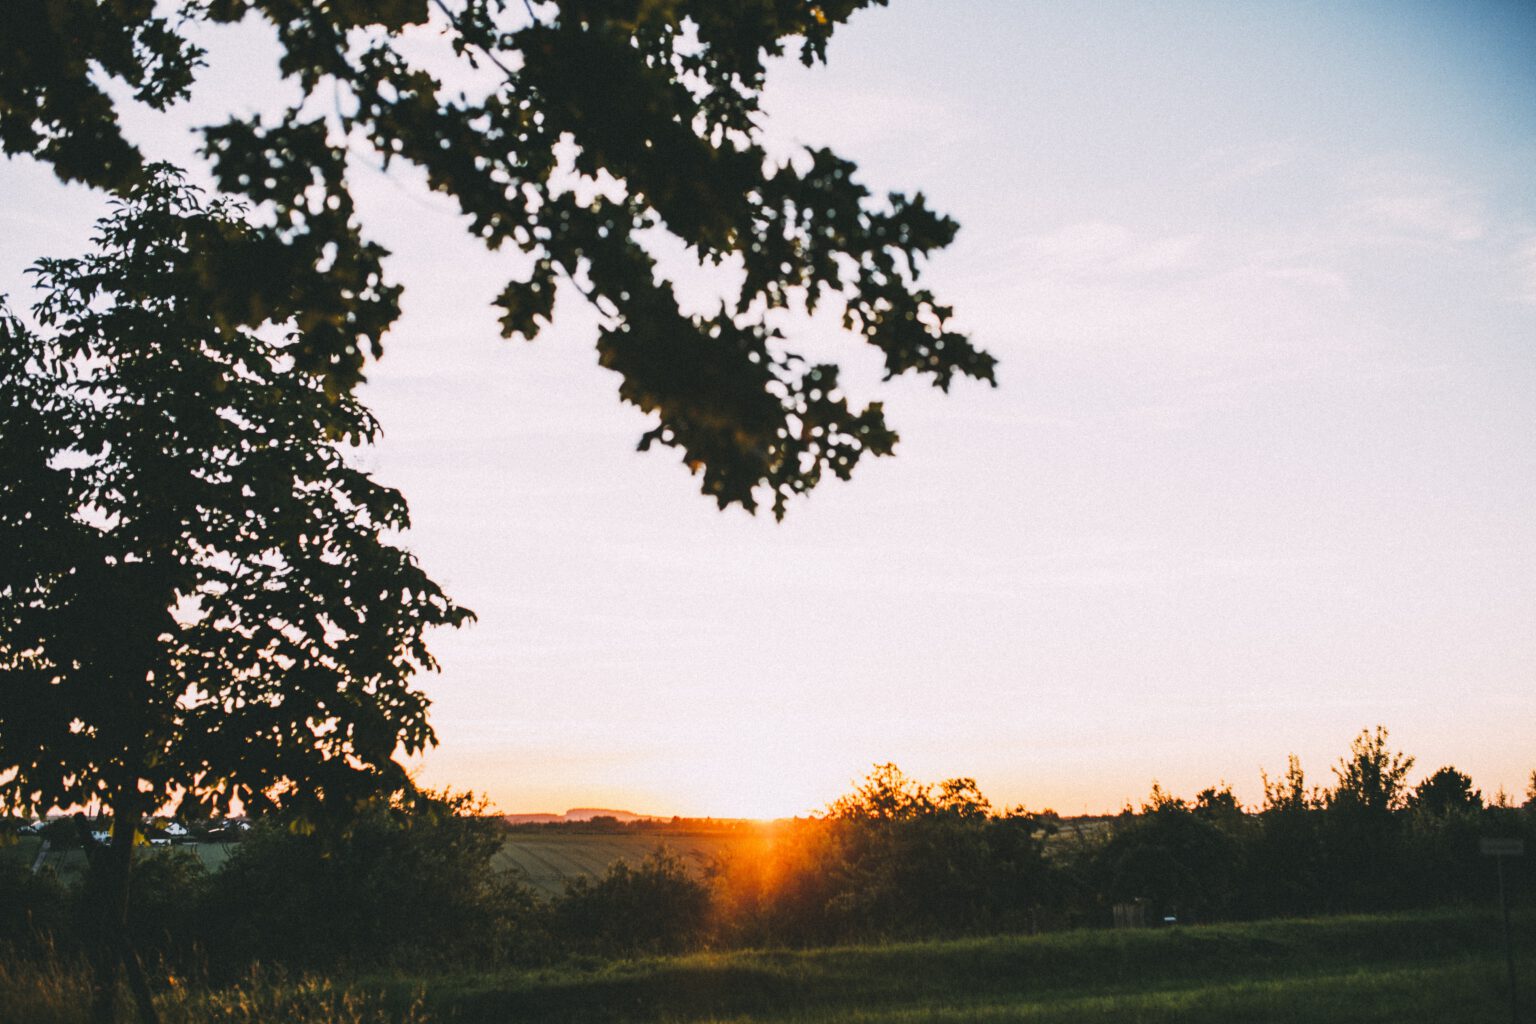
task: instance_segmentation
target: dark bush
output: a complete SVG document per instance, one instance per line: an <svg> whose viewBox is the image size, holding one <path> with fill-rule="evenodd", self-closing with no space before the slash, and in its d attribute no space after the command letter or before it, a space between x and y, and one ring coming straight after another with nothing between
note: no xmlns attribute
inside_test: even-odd
<svg viewBox="0 0 1536 1024"><path fill-rule="evenodd" d="M1055 829L1055 815L1033 815L1020 810L996 816L972 779L954 779L931 786L907 778L893 765L881 765L853 793L832 805L826 817L785 826L768 849L721 864L716 887L722 934L734 942L805 945L832 941L948 935L1002 929L1035 929L1040 909L1053 901L1055 870L1045 856L1045 841Z"/></svg>
<svg viewBox="0 0 1536 1024"><path fill-rule="evenodd" d="M25 864L9 857L0 857L0 945L19 951L36 951L67 939L71 928L65 890L50 870L34 875Z"/></svg>
<svg viewBox="0 0 1536 1024"><path fill-rule="evenodd" d="M271 822L254 829L213 879L203 915L206 946L222 965L237 967L255 960L305 967L404 960L414 964L489 964L539 948L533 900L525 888L490 864L503 843L504 829L499 820L461 812L473 809L461 798L435 799L410 811L379 807L351 822L344 831L308 831Z"/></svg>
<svg viewBox="0 0 1536 1024"><path fill-rule="evenodd" d="M200 859L190 851L161 848L141 856L134 865L131 877L131 897L129 917L130 935L141 956L184 959L192 955L201 943L202 913L210 879Z"/></svg>
<svg viewBox="0 0 1536 1024"><path fill-rule="evenodd" d="M1193 807L1154 786L1151 797L1139 814L1126 811L1112 824L1110 840L1096 853L1096 873L1103 896L1113 903L1145 900L1155 916L1185 922L1230 917L1236 904L1244 862L1243 814L1226 801L1206 796L1220 791L1210 790Z"/></svg>
<svg viewBox="0 0 1536 1024"><path fill-rule="evenodd" d="M661 848L635 866L618 860L595 882L581 876L567 883L564 894L552 905L556 934L571 950L612 956L675 952L699 946L706 941L710 916L710 895L707 886L691 876L680 858Z"/></svg>

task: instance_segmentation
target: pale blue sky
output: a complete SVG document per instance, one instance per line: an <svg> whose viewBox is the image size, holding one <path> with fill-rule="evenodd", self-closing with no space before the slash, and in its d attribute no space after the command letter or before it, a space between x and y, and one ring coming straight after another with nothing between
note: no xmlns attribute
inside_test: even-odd
<svg viewBox="0 0 1536 1024"><path fill-rule="evenodd" d="M682 814L796 813L827 803L877 760L926 778L972 774L994 800L1082 813L1142 798L1153 779L1184 795L1224 778L1249 802L1294 751L1317 783L1359 729L1383 722L1424 771L1452 762L1490 791L1522 792L1536 761L1536 67L1536 12L1521 4L1035 4L899 1L859 15L832 42L830 68L778 67L768 95L775 145L828 144L859 163L873 188L921 189L963 224L958 241L931 264L929 281L1002 364L998 391L960 385L949 397L903 382L887 396L900 452L792 508L785 524L715 510L670 455L632 452L646 419L616 403L616 379L595 366L592 313L563 295L557 326L532 346L498 341L489 302L509 272L508 258L476 252L445 207L409 179L358 169L365 214L407 288L404 317L366 391L387 432L368 462L412 500L414 550L481 622L437 642L446 670L427 680L443 745L425 760L425 781L480 789L509 811L597 804ZM16 160L0 167L0 284L19 299L19 272L34 256L78 251L100 202ZM265 68L263 47L226 33L197 112L250 106L239 92ZM855 389L873 395L877 361L822 322L799 325L804 347L847 356ZM156 153L185 150L179 126L130 122ZM706 302L710 278L690 274L684 291Z"/></svg>

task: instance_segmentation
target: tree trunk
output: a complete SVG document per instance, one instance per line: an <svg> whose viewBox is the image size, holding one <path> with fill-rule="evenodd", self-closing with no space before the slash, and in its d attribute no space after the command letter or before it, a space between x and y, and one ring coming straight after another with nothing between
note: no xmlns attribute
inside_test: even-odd
<svg viewBox="0 0 1536 1024"><path fill-rule="evenodd" d="M94 977L93 1024L117 1024L117 987L119 966L125 971L137 1008L141 1024L158 1024L151 991L132 943L128 923L132 863L142 807L135 778L119 794L114 811L113 837L110 846L92 850L91 867L93 873L100 871L98 934L91 953Z"/></svg>
<svg viewBox="0 0 1536 1024"><path fill-rule="evenodd" d="M91 1024L116 1024L116 993L120 956L109 938L110 925L109 894L112 888L109 877L112 867L109 847L94 838L88 821L82 812L74 816L77 833L88 863L86 896L92 932L88 947L92 981Z"/></svg>

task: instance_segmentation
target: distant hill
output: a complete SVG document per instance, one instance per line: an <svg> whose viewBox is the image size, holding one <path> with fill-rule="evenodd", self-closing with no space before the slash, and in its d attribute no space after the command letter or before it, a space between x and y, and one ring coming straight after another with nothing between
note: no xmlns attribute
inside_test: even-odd
<svg viewBox="0 0 1536 1024"><path fill-rule="evenodd" d="M572 822L586 822L599 817L612 818L622 822L650 820L651 816L638 814L625 810L601 808L572 808L562 814L546 813L516 813L503 815L503 820L510 824L542 824Z"/></svg>

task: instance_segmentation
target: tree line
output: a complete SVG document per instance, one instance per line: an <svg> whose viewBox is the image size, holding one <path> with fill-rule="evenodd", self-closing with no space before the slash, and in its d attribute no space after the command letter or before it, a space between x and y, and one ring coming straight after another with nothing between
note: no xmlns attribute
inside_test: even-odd
<svg viewBox="0 0 1536 1024"><path fill-rule="evenodd" d="M1505 798L1485 799L1467 775L1447 765L1409 786L1413 759L1391 749L1385 729L1361 733L1333 769L1331 785L1311 786L1294 757L1279 779L1265 779L1262 804L1245 809L1225 784L1182 799L1154 785L1146 802L1106 819L1070 821L1048 811L995 808L969 778L923 784L888 763L818 815L778 824L765 845L737 844L701 874L661 846L640 863L616 862L600 877L574 879L553 899L542 899L494 862L508 835L505 825L465 796L373 806L343 829L307 829L274 817L259 824L219 872L207 873L195 856L177 849L146 858L139 869L130 923L135 946L151 963L233 977L257 962L309 969L409 963L413 968L544 963L573 956L614 957L709 948L788 946L1033 931L1120 923L1199 922L1327 913L1384 911L1495 899L1494 866L1478 852L1481 837L1536 837L1536 773L1522 807ZM89 877L75 889L11 863L0 874L0 940L19 952L84 950L99 881ZM1517 859L1510 879L1517 899L1528 901L1528 869Z"/></svg>

